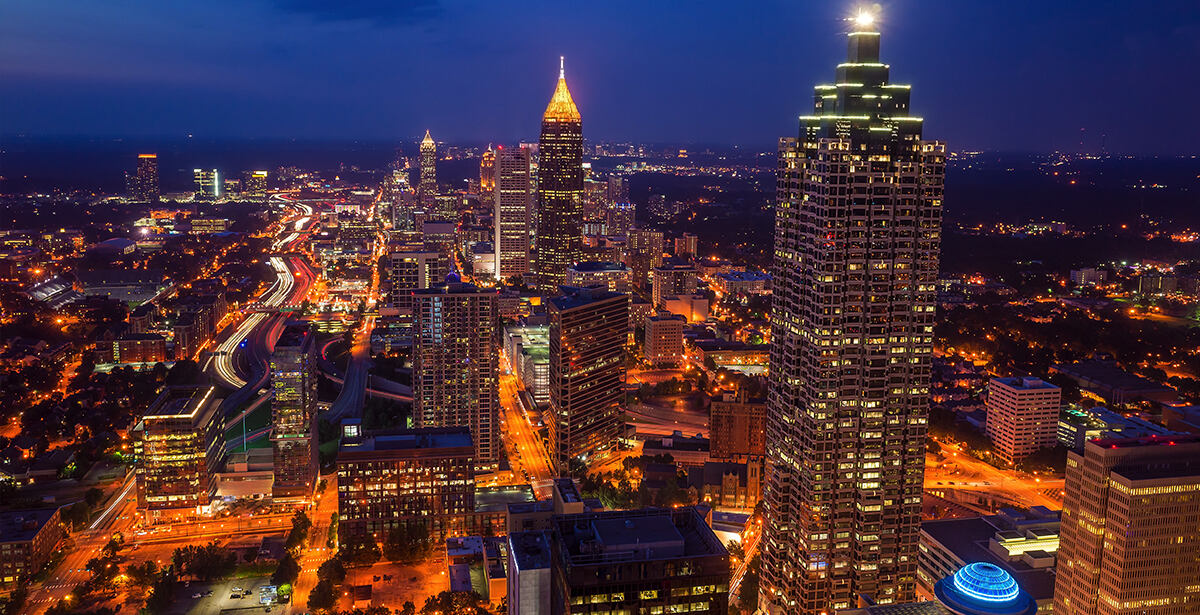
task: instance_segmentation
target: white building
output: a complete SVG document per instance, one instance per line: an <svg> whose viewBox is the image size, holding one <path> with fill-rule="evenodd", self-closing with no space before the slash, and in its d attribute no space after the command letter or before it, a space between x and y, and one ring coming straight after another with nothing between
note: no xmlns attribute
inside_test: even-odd
<svg viewBox="0 0 1200 615"><path fill-rule="evenodd" d="M1042 449L1056 446L1061 399L1061 391L1059 387L1036 378L1026 377L1022 378L992 378L988 384L986 432L994 447L995 453L1007 463L1014 464Z"/></svg>

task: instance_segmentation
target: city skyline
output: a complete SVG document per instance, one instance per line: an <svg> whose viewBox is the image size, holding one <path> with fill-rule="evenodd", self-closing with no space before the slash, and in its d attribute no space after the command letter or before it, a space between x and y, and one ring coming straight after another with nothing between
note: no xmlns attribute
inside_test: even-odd
<svg viewBox="0 0 1200 615"><path fill-rule="evenodd" d="M792 113L787 104L803 92L785 84L817 80L846 17L858 4L732 7L701 4L683 16L687 28L663 27L681 18L675 11L617 4L580 13L562 9L514 11L507 15L432 2L399 8L367 3L346 12L316 1L248 5L244 24L213 30L194 9L158 7L129 2L125 11L79 7L70 15L55 7L6 6L0 10L0 97L9 102L0 134L226 138L418 138L427 127L450 141L520 141L534 138L532 124L545 84L537 78L562 54L572 63L576 95L595 139L767 146ZM1003 11L980 2L925 4L896 1L879 6L884 29L896 35L888 56L907 69L899 76L924 88L914 106L937 122L931 126L961 148L1006 151L1080 150L1101 151L1165 154L1191 152L1191 137L1171 127L1188 124L1184 109L1170 101L1196 98L1195 83L1169 78L1176 63L1185 65L1200 54L1193 43L1200 19L1186 2L1158 3L1153 10L1116 5L1080 11L1056 6L1007 7ZM535 27L549 35L514 37L523 43L499 49L480 34L497 22L512 26L517 35ZM1161 85L1141 94L1139 105L1157 108L1156 114L1131 114L1119 94L1149 82ZM271 22L267 37L244 37L245 28ZM437 95L413 96L407 85L419 82ZM791 43L785 34L796 30L811 34ZM115 23L112 14L135 14L138 19ZM138 46L163 45L162 57ZM637 101L642 113L629 115L630 101ZM386 79L373 66L387 60ZM1048 62L1071 71L1044 70ZM465 89L465 97L439 93Z"/></svg>

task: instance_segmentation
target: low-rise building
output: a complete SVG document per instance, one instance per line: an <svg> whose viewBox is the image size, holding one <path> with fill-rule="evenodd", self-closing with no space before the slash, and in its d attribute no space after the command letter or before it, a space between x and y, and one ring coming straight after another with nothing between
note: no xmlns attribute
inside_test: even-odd
<svg viewBox="0 0 1200 615"><path fill-rule="evenodd" d="M1093 439L1122 437L1131 438L1153 435L1168 435L1176 433L1166 427L1135 417L1127 417L1102 407L1083 409L1067 407L1061 412L1058 424L1057 433L1058 442L1068 448L1078 451L1082 451L1086 442Z"/></svg>
<svg viewBox="0 0 1200 615"><path fill-rule="evenodd" d="M10 586L29 581L51 558L60 541L67 535L61 521L59 508L29 510L11 510L0 512L0 586Z"/></svg>
<svg viewBox="0 0 1200 615"><path fill-rule="evenodd" d="M932 594L938 581L949 576L967 564L981 562L996 566L1014 578L1021 588L1028 592L1042 611L1052 605L1056 572L1056 555L1059 544L1060 512L1042 507L1034 507L1026 511L1015 509L1002 509L999 514L967 518L935 520L922 522L918 562L918 583L925 592Z"/></svg>
<svg viewBox="0 0 1200 615"><path fill-rule="evenodd" d="M770 284L771 276L765 273L752 271L732 271L723 273L719 273L714 276L715 289L726 295L741 295L764 294L770 291Z"/></svg>
<svg viewBox="0 0 1200 615"><path fill-rule="evenodd" d="M631 277L631 271L624 263L604 261L584 261L571 266L566 273L565 285L575 287L583 287L600 286L611 292L625 293L629 292Z"/></svg>

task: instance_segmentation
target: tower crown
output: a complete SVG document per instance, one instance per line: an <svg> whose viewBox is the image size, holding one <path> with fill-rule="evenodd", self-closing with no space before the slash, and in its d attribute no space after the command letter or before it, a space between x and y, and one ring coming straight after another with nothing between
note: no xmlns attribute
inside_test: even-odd
<svg viewBox="0 0 1200 615"><path fill-rule="evenodd" d="M427 129L426 133L421 143L422 146L429 145L435 145L435 143L431 136L430 131Z"/></svg>
<svg viewBox="0 0 1200 615"><path fill-rule="evenodd" d="M581 121L581 116L573 100L566 83L565 76L564 59L560 55L560 73L554 93L544 115L544 120L567 121Z"/></svg>

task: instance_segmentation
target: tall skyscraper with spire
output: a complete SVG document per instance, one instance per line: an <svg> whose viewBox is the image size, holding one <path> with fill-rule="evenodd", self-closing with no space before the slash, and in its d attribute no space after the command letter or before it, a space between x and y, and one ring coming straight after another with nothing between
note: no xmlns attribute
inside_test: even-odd
<svg viewBox="0 0 1200 615"><path fill-rule="evenodd" d="M581 117L566 84L563 61L560 57L560 75L551 100L544 114L539 141L538 181L537 188L537 238L535 268L538 289L553 293L565 280L566 270L574 263L582 260L582 225L584 198L582 130Z"/></svg>
<svg viewBox="0 0 1200 615"><path fill-rule="evenodd" d="M801 117L798 137L781 139L779 154L767 449L768 457L761 607L769 613L818 614L855 606L863 596L882 604L912 601L915 597L918 548L945 157L943 142L922 140L922 119L909 114L910 86L889 83L889 66L879 61L880 37L870 14L860 14L848 34L849 58L837 67L835 84L816 86L814 113Z"/></svg>
<svg viewBox="0 0 1200 615"><path fill-rule="evenodd" d="M419 188L419 201L422 208L426 213L430 213L434 210L438 188L436 173L436 143L432 138L428 129L419 147L419 169L420 173Z"/></svg>

